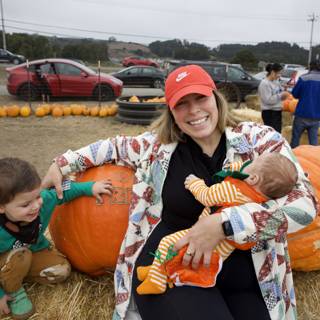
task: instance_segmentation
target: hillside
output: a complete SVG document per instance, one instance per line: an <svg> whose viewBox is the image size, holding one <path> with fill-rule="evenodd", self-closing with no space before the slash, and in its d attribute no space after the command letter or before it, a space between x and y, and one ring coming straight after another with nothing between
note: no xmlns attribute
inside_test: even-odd
<svg viewBox="0 0 320 320"><path fill-rule="evenodd" d="M114 62L119 62L125 57L133 55L141 55L145 57L155 57L155 56L150 50L148 46L141 44L129 42L122 42L118 41L116 42L108 42L108 51L109 59Z"/></svg>

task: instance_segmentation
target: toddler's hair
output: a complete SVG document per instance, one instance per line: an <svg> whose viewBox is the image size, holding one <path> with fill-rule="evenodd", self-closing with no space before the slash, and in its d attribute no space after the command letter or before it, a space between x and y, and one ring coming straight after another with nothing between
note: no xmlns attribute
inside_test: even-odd
<svg viewBox="0 0 320 320"><path fill-rule="evenodd" d="M263 163L263 167L261 171L262 182L260 186L261 192L270 198L279 198L284 196L290 192L294 187L297 181L298 177L298 173L296 168L293 162L286 157L276 152L272 152L269 156L265 158Z"/></svg>
<svg viewBox="0 0 320 320"><path fill-rule="evenodd" d="M33 190L40 186L41 180L34 166L30 164L26 161L16 158L2 158L0 161L0 205L4 205L8 203L19 193L32 191Z"/></svg>

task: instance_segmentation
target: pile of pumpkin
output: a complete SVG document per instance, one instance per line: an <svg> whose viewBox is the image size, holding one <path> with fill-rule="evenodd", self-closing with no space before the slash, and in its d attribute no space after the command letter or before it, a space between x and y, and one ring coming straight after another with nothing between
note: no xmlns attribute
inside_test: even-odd
<svg viewBox="0 0 320 320"><path fill-rule="evenodd" d="M293 113L295 112L296 107L298 103L298 99L295 99L290 93L289 97L282 102L282 109L283 111L287 111Z"/></svg>
<svg viewBox="0 0 320 320"><path fill-rule="evenodd" d="M101 117L114 116L117 112L118 107L115 103L110 106L88 106L80 104L72 104L68 105L58 104L40 104L33 110L27 105L21 107L17 105L7 106L0 106L0 117L16 117L18 116L27 117L33 114L38 117L43 117L49 115L56 117L66 116L73 115L80 116L78 115L91 116L96 116Z"/></svg>
<svg viewBox="0 0 320 320"><path fill-rule="evenodd" d="M128 100L129 102L138 103L144 102L147 103L166 103L165 97L156 97L147 99L143 99L141 100L136 96L131 96Z"/></svg>

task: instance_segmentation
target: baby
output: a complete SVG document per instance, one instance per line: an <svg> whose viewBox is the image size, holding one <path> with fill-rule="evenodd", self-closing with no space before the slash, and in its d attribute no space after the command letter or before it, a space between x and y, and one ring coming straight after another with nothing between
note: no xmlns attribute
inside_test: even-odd
<svg viewBox="0 0 320 320"><path fill-rule="evenodd" d="M262 203L270 199L274 199L282 197L289 193L295 185L298 177L297 171L295 165L288 158L278 153L275 152L271 153L264 153L252 161L243 162L237 162L229 165L226 170L221 171L215 175L225 180L220 183L215 184L208 188L203 181L192 174L185 179L185 187L192 192L196 199L206 207L200 216L200 218L211 214L210 207L217 206L222 208L239 205L250 202ZM138 286L137 291L140 294L157 294L165 292L168 282L177 285L190 285L204 287L211 287L215 285L217 275L221 269L222 263L232 252L236 248L248 251L255 243L248 243L243 245L239 245L229 240L225 240L221 242L214 248L211 260L211 264L209 268L202 265L195 271L190 266L185 267L181 263L184 254L193 255L193 253L186 252L186 248L181 249L178 255L172 251L174 244L187 233L189 229L186 229L167 236L161 240L152 265L137 268L138 278L142 283ZM229 236L232 235L232 228L230 223L228 228Z"/></svg>

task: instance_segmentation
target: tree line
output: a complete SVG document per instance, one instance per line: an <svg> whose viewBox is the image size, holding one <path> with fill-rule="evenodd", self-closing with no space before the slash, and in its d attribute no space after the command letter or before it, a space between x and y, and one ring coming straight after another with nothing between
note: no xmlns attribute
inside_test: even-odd
<svg viewBox="0 0 320 320"><path fill-rule="evenodd" d="M149 44L149 48L153 54L161 58L166 59L205 60L215 60L241 64L246 68L251 69L257 66L258 61L286 63L292 63L306 65L308 58L308 50L295 44L291 44L287 42L264 42L254 45L232 44L222 44L215 48L210 48L202 44L191 42L184 40L174 39L165 41L155 41ZM24 55L30 60L51 57L56 57L78 59L88 62L105 61L109 61L108 50L108 43L117 39L102 40L50 37L18 33L6 34L7 44L7 48L14 53ZM313 58L320 54L320 45L313 47Z"/></svg>
<svg viewBox="0 0 320 320"><path fill-rule="evenodd" d="M89 62L106 61L108 60L108 42L103 40L85 39L62 38L54 37L47 37L39 35L35 35L16 33L11 34L7 34L6 37L7 46L8 50L14 53L23 55L30 60L53 57L64 58L77 59Z"/></svg>

